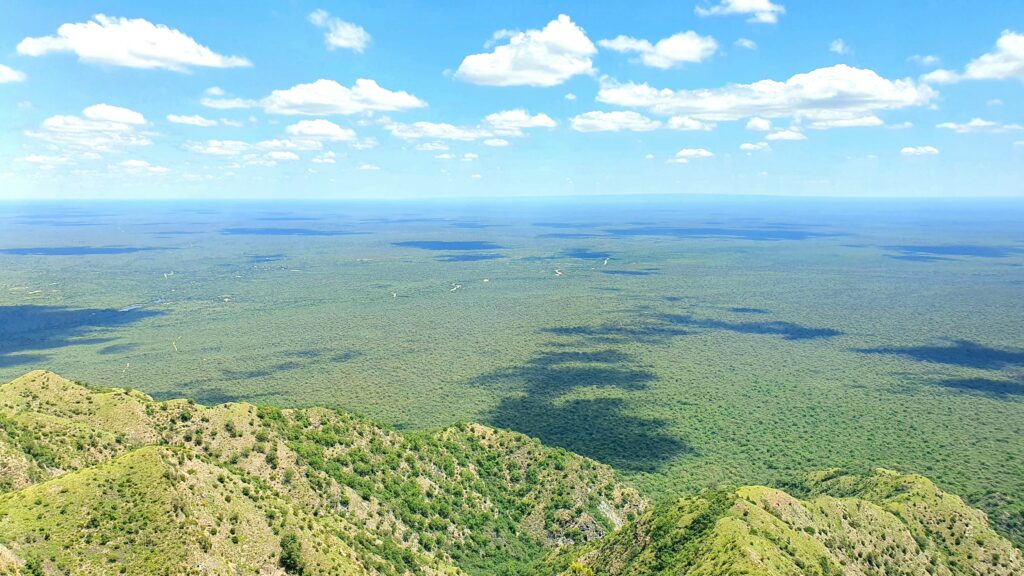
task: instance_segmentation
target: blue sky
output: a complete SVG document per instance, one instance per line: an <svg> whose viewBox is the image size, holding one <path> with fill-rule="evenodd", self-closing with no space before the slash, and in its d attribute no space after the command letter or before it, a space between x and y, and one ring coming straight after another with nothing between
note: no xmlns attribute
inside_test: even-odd
<svg viewBox="0 0 1024 576"><path fill-rule="evenodd" d="M5 2L0 41L0 198L399 198L637 194L760 194L862 196L1024 196L1024 4L1015 2L801 2L782 0L692 0L680 2L343 2L248 2L245 8L209 2Z"/></svg>

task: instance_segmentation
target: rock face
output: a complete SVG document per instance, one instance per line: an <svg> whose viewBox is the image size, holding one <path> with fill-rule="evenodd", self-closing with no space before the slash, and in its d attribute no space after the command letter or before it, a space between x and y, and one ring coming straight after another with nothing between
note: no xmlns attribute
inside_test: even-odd
<svg viewBox="0 0 1024 576"><path fill-rule="evenodd" d="M757 575L1024 574L1020 552L990 529L986 517L922 477L881 470L861 477L833 471L816 474L787 492L762 486L710 492L652 508L606 466L514 433L468 424L432 432L400 434L351 415L327 409L283 410L237 403L206 407L182 400L158 402L136 391L87 387L39 370L0 387L0 574L304 574L456 576L463 575Z"/></svg>

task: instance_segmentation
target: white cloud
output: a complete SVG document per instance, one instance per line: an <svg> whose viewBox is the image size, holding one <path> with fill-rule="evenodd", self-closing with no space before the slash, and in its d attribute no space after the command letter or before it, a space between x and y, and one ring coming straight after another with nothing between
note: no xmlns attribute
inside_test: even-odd
<svg viewBox="0 0 1024 576"><path fill-rule="evenodd" d="M98 103L83 110L83 117L68 115L59 115L50 117L44 120L39 130L32 130L25 132L28 136L48 143L64 150L99 152L107 152L132 146L148 145L152 143L147 134L139 130L147 123L143 115L130 109Z"/></svg>
<svg viewBox="0 0 1024 576"><path fill-rule="evenodd" d="M644 158L647 160L651 160L655 159L655 158L654 154L649 153L644 156Z"/></svg>
<svg viewBox="0 0 1024 576"><path fill-rule="evenodd" d="M91 120L134 125L141 125L146 123L144 116L140 113L126 108L114 106L106 104L97 104L83 109L83 116Z"/></svg>
<svg viewBox="0 0 1024 576"><path fill-rule="evenodd" d="M746 123L746 129L754 131L766 132L771 130L772 124L770 120L754 116Z"/></svg>
<svg viewBox="0 0 1024 576"><path fill-rule="evenodd" d="M875 127L884 125L884 123L879 117L872 115L859 117L849 118L840 118L820 120L813 121L810 126L813 129L851 128L852 127Z"/></svg>
<svg viewBox="0 0 1024 576"><path fill-rule="evenodd" d="M434 156L435 159L445 160L449 160L454 159L454 155L450 153L442 153Z"/></svg>
<svg viewBox="0 0 1024 576"><path fill-rule="evenodd" d="M4 65L0 64L0 84L8 83L21 82L25 80L26 76L23 72L16 70Z"/></svg>
<svg viewBox="0 0 1024 576"><path fill-rule="evenodd" d="M273 139L260 141L255 145L259 148L267 150L283 150L292 151L296 150L301 151L319 150L323 148L323 143L319 140L307 138L301 139Z"/></svg>
<svg viewBox="0 0 1024 576"><path fill-rule="evenodd" d="M354 141L357 137L356 132L348 128L344 128L332 122L322 119L314 120L303 120L287 127L284 131L289 135L301 138L307 138L317 140L340 141Z"/></svg>
<svg viewBox="0 0 1024 576"><path fill-rule="evenodd" d="M931 67L936 65L940 62L940 58L936 56L932 55L914 55L910 57L909 56L908 61L916 63L921 66L926 67Z"/></svg>
<svg viewBox="0 0 1024 576"><path fill-rule="evenodd" d="M765 118L789 117L828 120L863 117L878 111L925 105L937 94L928 85L920 85L909 79L889 80L868 69L860 69L840 64L795 75L785 81L763 80L749 84L732 84L716 89L685 90L657 89L646 84L620 83L603 79L597 97L598 101L619 106L645 108L657 114L694 116L699 119L725 121L757 116Z"/></svg>
<svg viewBox="0 0 1024 576"><path fill-rule="evenodd" d="M235 156L252 148L248 143L240 141L228 140L209 140L204 143L189 143L186 148L196 153L219 156Z"/></svg>
<svg viewBox="0 0 1024 576"><path fill-rule="evenodd" d="M169 122L190 125L200 127L210 127L218 125L218 121L213 119L208 119L198 115L178 115L170 114L165 117Z"/></svg>
<svg viewBox="0 0 1024 576"><path fill-rule="evenodd" d="M429 142L418 144L416 147L417 150L426 151L446 151L449 149L448 145L442 142Z"/></svg>
<svg viewBox="0 0 1024 576"><path fill-rule="evenodd" d="M840 55L847 55L852 53L852 49L847 45L843 39L839 38L834 40L830 43L828 47L829 51Z"/></svg>
<svg viewBox="0 0 1024 576"><path fill-rule="evenodd" d="M593 73L592 57L598 52L584 31L566 15L562 14L541 29L515 33L503 31L495 35L496 39L508 38L508 43L495 47L492 52L469 55L465 57L455 73L455 78L477 84L500 86L556 86L576 75Z"/></svg>
<svg viewBox="0 0 1024 576"><path fill-rule="evenodd" d="M338 48L349 49L361 54L371 41L371 36L362 27L331 16L328 12L320 9L311 12L308 18L313 25L327 30L324 37L329 50Z"/></svg>
<svg viewBox="0 0 1024 576"><path fill-rule="evenodd" d="M428 104L405 91L391 91L381 87L373 80L359 78L351 89L332 80L320 79L312 83L296 85L286 90L275 90L261 103L266 113L288 115L347 115L373 111L398 111L424 107Z"/></svg>
<svg viewBox="0 0 1024 576"><path fill-rule="evenodd" d="M713 153L703 148L684 148L677 152L675 156L667 162L672 163L677 163L682 164L689 163L690 159L695 159L713 157Z"/></svg>
<svg viewBox="0 0 1024 576"><path fill-rule="evenodd" d="M64 156L56 156L32 154L19 158L19 160L38 165L44 168L51 168L68 163L70 159Z"/></svg>
<svg viewBox="0 0 1024 576"><path fill-rule="evenodd" d="M939 150L932 146L917 146L915 147L905 147L901 149L901 154L911 156L935 155L939 155Z"/></svg>
<svg viewBox="0 0 1024 576"><path fill-rule="evenodd" d="M153 165L146 161L142 160L126 160L117 164L116 166L129 172L136 173L162 174L170 172L169 168L163 166Z"/></svg>
<svg viewBox="0 0 1024 576"><path fill-rule="evenodd" d="M934 83L953 83L964 80L997 80L1015 78L1019 80L1024 80L1024 34L1017 33L1009 30L1004 30L998 40L994 51L985 54L969 62L962 73L940 69L923 76L922 81Z"/></svg>
<svg viewBox="0 0 1024 576"><path fill-rule="evenodd" d="M755 143L745 143L741 144L739 148L743 151L750 152L766 151L771 150L770 145L766 142L759 142Z"/></svg>
<svg viewBox="0 0 1024 576"><path fill-rule="evenodd" d="M707 8L700 6L695 7L695 13L700 16L749 15L747 22L756 23L777 23L779 15L786 13L784 6L775 4L768 0L721 0L718 4Z"/></svg>
<svg viewBox="0 0 1024 576"><path fill-rule="evenodd" d="M621 53L633 52L639 54L641 62L645 65L662 69L667 69L682 63L698 63L712 56L718 50L718 43L710 36L702 36L692 31L686 31L660 40L654 44L644 39L638 39L623 35L610 40L601 40L597 43L602 47Z"/></svg>
<svg viewBox="0 0 1024 576"><path fill-rule="evenodd" d="M378 145L377 139L372 137L363 138L355 142L350 143L349 145L352 149L359 150L366 150L374 148Z"/></svg>
<svg viewBox="0 0 1024 576"><path fill-rule="evenodd" d="M716 126L716 124L685 116L675 116L670 118L666 124L667 128L680 131L712 131Z"/></svg>
<svg viewBox="0 0 1024 576"><path fill-rule="evenodd" d="M556 126L556 122L544 113L532 115L524 109L512 109L491 114L485 117L483 122L494 130L495 134L516 136L521 135L523 129L532 128L552 128Z"/></svg>
<svg viewBox="0 0 1024 576"><path fill-rule="evenodd" d="M473 179L478 180L482 178L482 175L478 173L475 173L470 176Z"/></svg>
<svg viewBox="0 0 1024 576"><path fill-rule="evenodd" d="M464 153L461 159L464 162L471 162L479 158L479 155L475 153Z"/></svg>
<svg viewBox="0 0 1024 576"><path fill-rule="evenodd" d="M756 42L750 39L744 38L740 38L735 41L735 46L745 49L750 50L756 50L758 46Z"/></svg>
<svg viewBox="0 0 1024 576"><path fill-rule="evenodd" d="M186 34L163 25L156 25L144 19L113 18L98 13L91 21L80 23L65 23L58 28L57 35L23 39L16 47L19 54L31 56L40 56L56 52L74 52L82 62L146 69L164 69L181 72L187 71L191 67L204 67L223 68L247 66L252 65L247 59L235 56L223 56L200 44Z"/></svg>
<svg viewBox="0 0 1024 576"><path fill-rule="evenodd" d="M475 127L461 127L446 123L438 123L422 121L409 124L391 123L385 126L394 136L406 140L428 139L451 140L470 141L492 136L491 132Z"/></svg>
<svg viewBox="0 0 1024 576"><path fill-rule="evenodd" d="M765 139L771 141L794 141L805 140L806 136L798 130L791 128L770 133L765 136Z"/></svg>
<svg viewBox="0 0 1024 576"><path fill-rule="evenodd" d="M279 150L267 152L267 156L271 159L277 161L295 161L300 159L298 155L295 152Z"/></svg>
<svg viewBox="0 0 1024 576"><path fill-rule="evenodd" d="M331 151L327 151L322 154L315 156L311 159L311 162L321 164L332 164L336 163L336 154Z"/></svg>
<svg viewBox="0 0 1024 576"><path fill-rule="evenodd" d="M204 92L207 96L220 97L224 96L226 94L224 90L217 86L208 87Z"/></svg>
<svg viewBox="0 0 1024 576"><path fill-rule="evenodd" d="M651 131L662 127L660 122L633 111L614 111L610 112L592 111L571 118L571 127L575 130L581 132L589 132L610 131L614 132L625 131Z"/></svg>
<svg viewBox="0 0 1024 576"><path fill-rule="evenodd" d="M949 70L939 69L928 73L921 76L920 80L923 82L933 84L949 84L958 82L961 78L957 73Z"/></svg>
<svg viewBox="0 0 1024 576"><path fill-rule="evenodd" d="M1024 130L1024 126L1017 124L1004 124L979 118L975 118L965 123L946 122L938 124L936 128L951 130L959 134L985 132L1000 133L1015 131Z"/></svg>
<svg viewBox="0 0 1024 576"><path fill-rule="evenodd" d="M511 145L508 140L500 138L488 138L483 141L483 144L493 147L503 147Z"/></svg>
<svg viewBox="0 0 1024 576"><path fill-rule="evenodd" d="M573 93L569 93L565 94L564 98L569 101L573 101L577 100L577 96Z"/></svg>
<svg viewBox="0 0 1024 576"><path fill-rule="evenodd" d="M900 130L913 128L913 123L909 121L905 121L900 123L887 126L889 129Z"/></svg>
<svg viewBox="0 0 1024 576"><path fill-rule="evenodd" d="M256 107L259 103L254 100L238 98L213 98L205 97L200 100L201 105L209 108L222 110L233 109L243 109Z"/></svg>
<svg viewBox="0 0 1024 576"><path fill-rule="evenodd" d="M376 165L372 164L363 164L359 166L359 170L366 171L379 171L380 167Z"/></svg>
<svg viewBox="0 0 1024 576"><path fill-rule="evenodd" d="M497 136L510 137L525 137L524 129L545 127L550 128L556 126L556 122L544 113L532 115L524 109L512 109L491 114L485 117L480 125L471 127L459 126L447 123L438 123L423 121L407 124L392 122L385 124L385 128L398 138L409 140L425 139L470 141L493 138Z"/></svg>

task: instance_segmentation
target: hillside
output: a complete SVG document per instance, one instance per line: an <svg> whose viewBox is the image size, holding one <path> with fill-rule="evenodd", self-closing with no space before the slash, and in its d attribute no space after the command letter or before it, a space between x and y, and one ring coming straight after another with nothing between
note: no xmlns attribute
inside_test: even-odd
<svg viewBox="0 0 1024 576"><path fill-rule="evenodd" d="M761 486L711 492L652 507L604 465L517 434L470 423L428 433L397 433L355 416L326 409L285 410L235 403L206 407L182 400L158 402L136 391L87 387L38 370L0 387L0 574L153 574L536 575L891 574L1020 574L1024 569L1020 552L990 528L985 515L921 477L885 471L859 477L835 471L817 474L786 492Z"/></svg>
<svg viewBox="0 0 1024 576"><path fill-rule="evenodd" d="M635 490L618 483L611 469L565 451L547 448L524 436L476 425L462 425L432 433L400 435L353 416L325 409L277 410L238 403L204 407L185 401L156 402L135 391L88 388L39 370L0 387L0 478L7 493L0 498L0 565L19 566L28 573L106 573L111 565L128 574L229 573L276 573L283 564L291 573L392 574L491 574L515 570L540 558L554 547L598 538L643 509L645 503Z"/></svg>
<svg viewBox="0 0 1024 576"><path fill-rule="evenodd" d="M708 493L653 508L631 525L597 542L558 553L546 566L545 573L562 575L647 575L700 576L745 574L769 576L794 575L1014 575L1024 573L1021 553L991 529L984 514L967 506L960 498L944 493L924 477L880 470L866 476L845 475L838 471L816 473L794 491L806 494L802 499L777 489L757 486Z"/></svg>

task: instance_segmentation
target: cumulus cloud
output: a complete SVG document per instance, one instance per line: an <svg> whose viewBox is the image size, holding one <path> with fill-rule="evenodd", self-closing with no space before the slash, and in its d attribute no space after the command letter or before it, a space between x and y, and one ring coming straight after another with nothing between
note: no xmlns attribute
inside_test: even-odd
<svg viewBox="0 0 1024 576"><path fill-rule="evenodd" d="M178 115L170 114L165 117L170 122L180 124L190 125L200 127L210 127L218 125L218 121L213 119L208 119L199 115Z"/></svg>
<svg viewBox="0 0 1024 576"><path fill-rule="evenodd" d="M390 123L385 126L394 136L406 140L429 139L448 140L471 141L491 136L492 132L476 127L462 127L447 123L438 123L421 121L408 124L398 123Z"/></svg>
<svg viewBox="0 0 1024 576"><path fill-rule="evenodd" d="M755 116L748 121L746 125L746 129L754 131L766 132L771 130L772 124L770 120Z"/></svg>
<svg viewBox="0 0 1024 576"><path fill-rule="evenodd" d="M205 142L190 143L185 147L191 151L202 154L218 156L236 156L251 149L251 146L246 142L231 140L208 140Z"/></svg>
<svg viewBox="0 0 1024 576"><path fill-rule="evenodd" d="M327 151L322 154L315 156L311 159L311 162L319 164L332 164L336 163L336 154L331 151Z"/></svg>
<svg viewBox="0 0 1024 576"><path fill-rule="evenodd" d="M758 142L756 143L744 143L739 146L740 150L745 151L749 153L751 152L766 151L771 150L770 145L766 142Z"/></svg>
<svg viewBox="0 0 1024 576"><path fill-rule="evenodd" d="M326 30L324 37L328 49L332 50L337 48L350 49L358 53L362 53L371 41L371 36L362 27L332 16L321 8L311 12L308 18L313 25Z"/></svg>
<svg viewBox="0 0 1024 576"><path fill-rule="evenodd" d="M27 136L46 142L64 151L87 151L91 153L106 152L133 146L148 145L152 143L147 134L142 130L146 124L144 116L140 113L126 108L103 104L98 104L85 108L82 112L82 117L70 115L59 115L50 117L44 120L39 130L30 130L26 132Z"/></svg>
<svg viewBox="0 0 1024 576"><path fill-rule="evenodd" d="M202 45L181 31L152 23L144 19L116 18L98 14L90 21L82 23L64 23L57 29L57 35L23 39L17 46L18 54L30 56L39 56L59 52L75 53L82 62L145 69L165 69L180 72L186 71L193 67L225 68L251 66L250 62L243 57L221 55Z"/></svg>
<svg viewBox="0 0 1024 576"><path fill-rule="evenodd" d="M671 163L686 164L692 159L696 159L712 157L713 153L703 148L684 148L677 152L675 156L667 162Z"/></svg>
<svg viewBox="0 0 1024 576"><path fill-rule="evenodd" d="M26 79L26 75L22 72L11 68L5 65L0 64L0 84L8 83L21 82Z"/></svg>
<svg viewBox="0 0 1024 576"><path fill-rule="evenodd" d="M483 144L493 147L503 147L511 145L508 140L500 138L491 138L483 140Z"/></svg>
<svg viewBox="0 0 1024 576"><path fill-rule="evenodd" d="M765 136L765 139L771 141L794 141L805 140L806 136L798 130L791 128L770 133Z"/></svg>
<svg viewBox="0 0 1024 576"><path fill-rule="evenodd" d="M695 14L704 17L710 16L743 15L748 16L747 22L756 23L776 23L780 15L785 13L784 6L773 3L769 0L722 0L717 4L709 7L695 6Z"/></svg>
<svg viewBox="0 0 1024 576"><path fill-rule="evenodd" d="M828 47L829 51L840 55L846 55L852 53L852 49L847 45L843 39L839 38L834 40L830 43Z"/></svg>
<svg viewBox="0 0 1024 576"><path fill-rule="evenodd" d="M316 140L339 141L354 141L357 137L356 132L348 128L344 128L332 122L322 119L304 120L291 125L285 129L286 133L292 136L300 138L307 138Z"/></svg>
<svg viewBox="0 0 1024 576"><path fill-rule="evenodd" d="M573 93L568 93L563 97L568 101L573 101L577 100L577 96Z"/></svg>
<svg viewBox="0 0 1024 576"><path fill-rule="evenodd" d="M758 116L764 118L790 117L824 121L865 117L877 111L896 109L927 104L936 94L932 88L909 79L889 80L868 69L861 69L841 64L795 75L785 81L763 80L749 84L732 84L716 89L685 90L656 89L647 84L619 83L603 78L597 97L600 102L627 107L644 108L658 114L691 116L703 120L726 121Z"/></svg>
<svg viewBox="0 0 1024 576"><path fill-rule="evenodd" d="M486 139L498 140L498 137L522 137L526 135L524 130L534 128L553 128L557 123L547 115L542 113L533 115L524 109L512 109L487 115L478 126L458 126L448 123L439 123L423 121L407 124L391 122L384 127L398 138L411 141L422 139L472 141ZM440 148L423 148L432 144L421 145L418 149L442 149Z"/></svg>
<svg viewBox="0 0 1024 576"><path fill-rule="evenodd" d="M758 46L756 42L750 39L744 38L740 38L735 41L735 46L745 49L750 50L756 50Z"/></svg>
<svg viewBox="0 0 1024 576"><path fill-rule="evenodd" d="M416 149L422 151L445 151L449 150L449 146L442 142L429 142L425 143L417 144Z"/></svg>
<svg viewBox="0 0 1024 576"><path fill-rule="evenodd" d="M667 128L680 131L711 131L717 126L713 123L699 120L691 117L683 116L674 116L669 119L666 124Z"/></svg>
<svg viewBox="0 0 1024 576"><path fill-rule="evenodd" d="M359 166L359 170L366 171L379 171L380 167L376 165L366 163L368 164L363 164Z"/></svg>
<svg viewBox="0 0 1024 576"><path fill-rule="evenodd" d="M692 31L686 31L660 40L654 44L644 39L638 39L623 35L609 40L601 40L597 43L603 48L622 53L637 53L640 57L640 61L645 65L662 69L668 69L683 63L698 63L712 56L718 50L718 43L710 36L702 36Z"/></svg>
<svg viewBox="0 0 1024 576"><path fill-rule="evenodd" d="M348 88L333 80L320 79L312 83L299 84L285 90L275 90L261 102L266 113L286 115L348 115L376 111L399 111L424 107L428 104L405 91L392 91L379 86L375 81L367 79L358 79L352 88Z"/></svg>
<svg viewBox="0 0 1024 576"><path fill-rule="evenodd" d="M932 146L916 146L914 147L905 147L901 149L901 154L909 156L939 155L939 150Z"/></svg>
<svg viewBox="0 0 1024 576"><path fill-rule="evenodd" d="M267 157L273 160L278 161L295 161L300 159L298 155L294 152L290 151L277 150L275 151L271 151L267 153Z"/></svg>
<svg viewBox="0 0 1024 576"><path fill-rule="evenodd" d="M932 83L953 83L965 80L990 80L1013 79L1024 80L1024 34L1017 33L1006 29L997 41L995 49L991 52L984 54L968 63L962 73L944 69L936 70L921 77L922 81Z"/></svg>
<svg viewBox="0 0 1024 576"><path fill-rule="evenodd" d="M483 122L492 128L495 134L509 136L520 136L523 129L534 128L552 128L556 127L556 122L547 115L542 113L531 115L526 109L512 109L491 114L485 117Z"/></svg>
<svg viewBox="0 0 1024 576"><path fill-rule="evenodd" d="M169 168L163 166L155 165L143 160L126 160L117 164L116 167L128 172L138 174L146 173L153 174L164 174L170 172Z"/></svg>
<svg viewBox="0 0 1024 576"><path fill-rule="evenodd" d="M222 110L233 109L240 109L253 108L259 105L255 100L236 98L215 98L205 97L200 100L201 105L209 108Z"/></svg>
<svg viewBox="0 0 1024 576"><path fill-rule="evenodd" d="M909 56L908 61L913 62L921 66L926 67L931 67L936 65L940 62L940 58L934 55L914 55L910 57Z"/></svg>
<svg viewBox="0 0 1024 576"><path fill-rule="evenodd" d="M634 111L614 111L610 112L592 111L571 118L571 127L575 130L581 132L591 132L610 131L614 132L625 131L635 131L639 132L655 130L661 127L661 122L647 117Z"/></svg>
<svg viewBox="0 0 1024 576"><path fill-rule="evenodd" d="M475 153L466 153L460 158L464 162L471 162L479 158L479 155Z"/></svg>
<svg viewBox="0 0 1024 576"><path fill-rule="evenodd" d="M275 150L302 151L319 150L323 148L323 144L320 140L308 138L291 138L289 139L274 139L264 140L257 143L256 147L266 150Z"/></svg>
<svg viewBox="0 0 1024 576"><path fill-rule="evenodd" d="M859 117L826 119L813 121L809 126L813 129L852 128L855 127L875 127L884 125L884 123L879 117L872 115Z"/></svg>
<svg viewBox="0 0 1024 576"><path fill-rule="evenodd" d="M959 134L984 132L999 133L1024 130L1024 126L1017 124L1004 124L979 118L975 118L965 123L946 122L938 124L936 128L951 130Z"/></svg>
<svg viewBox="0 0 1024 576"><path fill-rule="evenodd" d="M475 84L502 86L556 86L576 75L593 73L592 58L598 51L584 31L563 13L540 30L528 30L524 32L500 32L494 36L499 39L508 39L507 43L496 47L490 52L470 55L465 57L455 73L455 78Z"/></svg>

